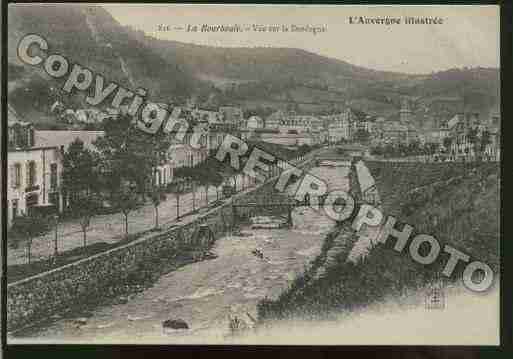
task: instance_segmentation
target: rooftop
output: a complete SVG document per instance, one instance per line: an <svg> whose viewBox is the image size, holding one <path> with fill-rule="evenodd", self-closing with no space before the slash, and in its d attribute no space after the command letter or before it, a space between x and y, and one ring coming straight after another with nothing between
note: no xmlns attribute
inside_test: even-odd
<svg viewBox="0 0 513 359"><path fill-rule="evenodd" d="M99 137L104 136L104 131L94 131L72 130L37 130L34 132L35 146L45 146L56 147L64 146L66 149L77 137L83 142L85 147L88 148L94 147L93 142Z"/></svg>

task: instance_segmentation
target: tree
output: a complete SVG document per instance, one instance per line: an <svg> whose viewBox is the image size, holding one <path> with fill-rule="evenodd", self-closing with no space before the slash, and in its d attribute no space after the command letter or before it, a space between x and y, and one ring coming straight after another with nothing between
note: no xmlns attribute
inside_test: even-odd
<svg viewBox="0 0 513 359"><path fill-rule="evenodd" d="M376 147L371 148L371 154L381 156L379 155L383 155L384 151L383 147L380 145L374 146Z"/></svg>
<svg viewBox="0 0 513 359"><path fill-rule="evenodd" d="M120 210L124 216L125 224L125 236L128 237L128 216L131 211L137 208L138 203L137 201L137 197L133 190L125 190L123 191L118 191L114 193L113 198L115 204Z"/></svg>
<svg viewBox="0 0 513 359"><path fill-rule="evenodd" d="M435 143L429 142L424 145L424 150L427 155L431 155L435 154L439 146L437 143Z"/></svg>
<svg viewBox="0 0 513 359"><path fill-rule="evenodd" d="M202 164L198 165L196 169L193 174L194 180L196 180L200 185L204 186L206 197L206 201L208 206L208 189L209 185L219 186L222 183L223 179L220 173L213 168L206 165Z"/></svg>
<svg viewBox="0 0 513 359"><path fill-rule="evenodd" d="M81 198L75 207L74 212L80 219L80 224L83 234L83 246L85 250L87 243L87 236L86 238L87 229L89 228L91 219L94 215L95 211L98 207L98 203L94 200L92 196L88 196L90 197Z"/></svg>
<svg viewBox="0 0 513 359"><path fill-rule="evenodd" d="M38 215L32 216L21 215L15 218L13 225L11 229L11 234L16 237L20 236L26 238L27 252L27 261L29 265L31 262L31 250L33 238L44 233L48 232L50 228L50 224L47 218Z"/></svg>
<svg viewBox="0 0 513 359"><path fill-rule="evenodd" d="M83 197L91 195L91 193L99 190L99 183L96 169L97 159L93 152L84 147L84 143L77 137L69 146L63 157L63 168L62 179L64 195L69 198L71 209L78 204Z"/></svg>
<svg viewBox="0 0 513 359"><path fill-rule="evenodd" d="M451 147L453 141L452 137L445 137L443 140L443 145L447 152L448 151Z"/></svg>
<svg viewBox="0 0 513 359"><path fill-rule="evenodd" d="M416 140L409 143L407 150L408 154L413 155L415 155L419 153L420 151L420 142Z"/></svg>
<svg viewBox="0 0 513 359"><path fill-rule="evenodd" d="M397 147L398 152L399 156L405 156L408 152L408 146L404 143L400 142Z"/></svg>
<svg viewBox="0 0 513 359"><path fill-rule="evenodd" d="M472 144L472 148L477 152L478 135L478 131L477 128L472 128L468 131L467 135L468 141Z"/></svg>
<svg viewBox="0 0 513 359"><path fill-rule="evenodd" d="M161 202L166 200L166 196L164 192L159 188L155 187L151 193L151 199L153 206L154 204L155 212L155 229L159 228L158 216L159 218L158 211L159 207L161 203Z"/></svg>
<svg viewBox="0 0 513 359"><path fill-rule="evenodd" d="M392 154L394 150L393 145L389 143L388 143L386 144L385 144L382 150L385 158L392 156Z"/></svg>
<svg viewBox="0 0 513 359"><path fill-rule="evenodd" d="M111 194L114 195L122 185L128 183L129 186L135 185L138 194L144 197L149 184L151 184L155 168L162 162L167 160L167 151L171 143L170 137L165 135L162 131L156 134L149 134L138 129L135 122L131 116L124 114L111 119L104 126L105 135L96 140L95 145L98 149L100 153L100 157L104 166L104 172L107 177L104 183Z"/></svg>
<svg viewBox="0 0 513 359"><path fill-rule="evenodd" d="M370 138L370 133L364 129L358 129L355 134L355 138L359 141L365 142L366 141Z"/></svg>
<svg viewBox="0 0 513 359"><path fill-rule="evenodd" d="M213 175L210 179L213 186L214 185L216 188L216 200L220 199L219 198L218 187L222 184L224 180L222 175L218 172L216 170L214 177Z"/></svg>
<svg viewBox="0 0 513 359"><path fill-rule="evenodd" d="M300 156L302 156L310 152L311 151L311 147L307 144L303 144L298 148L298 152Z"/></svg>
<svg viewBox="0 0 513 359"><path fill-rule="evenodd" d="M486 147L491 143L491 136L489 131L488 130L484 130L482 133L481 138L480 148L480 152L484 153L486 151Z"/></svg>

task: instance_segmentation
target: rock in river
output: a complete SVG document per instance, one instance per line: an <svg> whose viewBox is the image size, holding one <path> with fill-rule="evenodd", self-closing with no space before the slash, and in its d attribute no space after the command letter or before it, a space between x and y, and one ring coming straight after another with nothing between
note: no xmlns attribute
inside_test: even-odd
<svg viewBox="0 0 513 359"><path fill-rule="evenodd" d="M184 320L180 319L170 319L163 322L162 325L164 328L177 329L189 329L188 325L187 324Z"/></svg>

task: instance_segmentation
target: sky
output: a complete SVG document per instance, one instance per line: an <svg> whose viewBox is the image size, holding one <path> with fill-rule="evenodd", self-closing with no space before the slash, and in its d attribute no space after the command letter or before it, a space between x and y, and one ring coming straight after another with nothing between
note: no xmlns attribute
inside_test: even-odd
<svg viewBox="0 0 513 359"><path fill-rule="evenodd" d="M204 4L190 5L164 4L101 4L121 24L131 26L157 38L204 45L253 47L258 46L287 47L299 48L326 56L346 61L355 65L380 70L423 74L452 68L473 67L500 67L499 6L454 6L389 6L291 5L209 5ZM315 34L308 32L265 32L245 31L240 33L220 32L185 32L187 25L204 25L271 25L323 26L327 31ZM386 17L401 18L401 25L370 24L350 24L349 17ZM404 16L423 17L440 17L444 23L433 25L404 25ZM170 31L158 31L161 25L170 25Z"/></svg>

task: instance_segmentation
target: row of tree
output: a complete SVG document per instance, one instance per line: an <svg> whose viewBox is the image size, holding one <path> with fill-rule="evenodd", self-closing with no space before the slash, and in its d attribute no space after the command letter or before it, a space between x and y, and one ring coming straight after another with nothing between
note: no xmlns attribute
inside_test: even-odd
<svg viewBox="0 0 513 359"><path fill-rule="evenodd" d="M69 216L80 217L84 236L84 246L86 242L86 231L90 222L90 217L102 209L106 198L110 203L113 209L122 212L125 218L125 234L128 235L128 214L149 198L156 207L156 226L158 226L158 207L166 195L155 181L154 171L157 166L166 160L167 151L171 143L169 137L163 134L151 135L138 129L131 116L125 114L114 118L104 124L104 136L98 138L94 143L96 150L86 148L83 142L77 139L71 144L64 155L62 181L62 192L66 202L66 212Z"/></svg>
<svg viewBox="0 0 513 359"><path fill-rule="evenodd" d="M371 154L386 157L397 157L421 155L433 155L438 152L447 153L451 153L451 148L457 139L449 136L444 138L442 142L442 146L438 143L429 143L421 144L420 141L413 141L407 144L403 143L394 144L378 145L371 149ZM466 138L476 153L483 153L491 142L491 134L486 130L479 134L478 130L475 128L470 130L465 134Z"/></svg>
<svg viewBox="0 0 513 359"><path fill-rule="evenodd" d="M428 143L422 144L418 141L413 141L408 144L402 143L394 144L378 145L372 148L371 149L371 154L379 156L390 157L416 156L419 155L432 155L436 153L439 148L439 144L435 143Z"/></svg>

